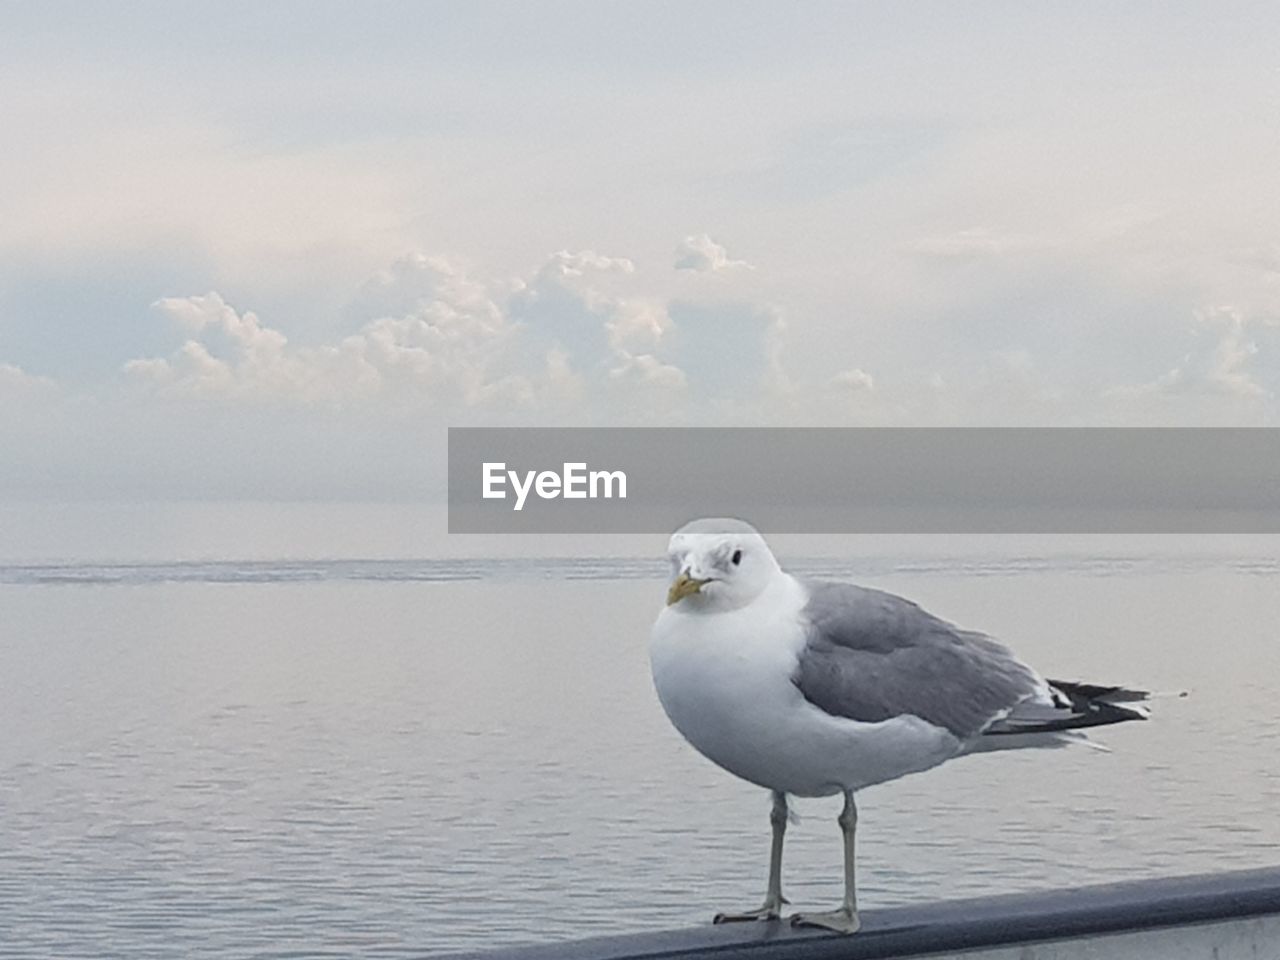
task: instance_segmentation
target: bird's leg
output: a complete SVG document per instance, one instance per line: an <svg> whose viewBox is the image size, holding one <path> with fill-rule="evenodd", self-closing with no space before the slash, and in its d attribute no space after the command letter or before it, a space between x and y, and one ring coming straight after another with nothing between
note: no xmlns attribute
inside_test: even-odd
<svg viewBox="0 0 1280 960"><path fill-rule="evenodd" d="M856 932L861 927L856 902L855 869L855 839L857 820L857 813L853 791L846 791L844 806L837 821L842 830L844 851L845 896L841 907L831 912L808 914L797 914L790 919L793 925L815 926L847 934Z"/></svg>
<svg viewBox="0 0 1280 960"><path fill-rule="evenodd" d="M785 794L774 790L772 794L773 803L770 815L772 835L769 872L766 896L763 905L757 910L740 913L719 913L713 918L713 923L779 919L782 906L787 902L781 893L781 867L784 836L788 819L788 807Z"/></svg>

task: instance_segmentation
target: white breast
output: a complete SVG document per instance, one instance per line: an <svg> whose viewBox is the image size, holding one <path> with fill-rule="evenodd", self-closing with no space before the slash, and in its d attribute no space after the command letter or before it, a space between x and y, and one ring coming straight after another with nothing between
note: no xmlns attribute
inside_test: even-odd
<svg viewBox="0 0 1280 960"><path fill-rule="evenodd" d="M702 612L685 603L665 608L654 625L650 647L653 676L659 699L675 727L703 755L735 775L766 788L804 796L821 796L858 788L935 765L958 752L959 744L947 733L912 716L870 724L830 716L806 700L792 681L806 640L801 614L808 596L801 583L781 572L758 599L744 608L720 612Z"/></svg>

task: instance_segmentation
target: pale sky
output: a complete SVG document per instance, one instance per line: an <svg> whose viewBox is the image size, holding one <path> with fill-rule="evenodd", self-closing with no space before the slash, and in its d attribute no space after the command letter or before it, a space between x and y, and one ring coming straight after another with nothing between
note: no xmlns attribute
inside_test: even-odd
<svg viewBox="0 0 1280 960"><path fill-rule="evenodd" d="M1280 9L1273 4L929 3L820 4L668 3L592 4L76 3L3 6L0 26L0 498L414 498L436 482L447 424L1280 424Z"/></svg>

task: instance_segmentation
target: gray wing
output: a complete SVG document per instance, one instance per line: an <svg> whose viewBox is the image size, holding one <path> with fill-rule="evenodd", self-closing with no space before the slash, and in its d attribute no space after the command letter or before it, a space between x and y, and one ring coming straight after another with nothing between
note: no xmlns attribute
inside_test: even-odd
<svg viewBox="0 0 1280 960"><path fill-rule="evenodd" d="M963 740L975 736L1040 689L1036 675L1003 645L984 634L962 630L930 614L904 598L851 584L810 582L810 598L803 613L810 626L794 682L808 701L831 714L867 723L909 714L946 729Z"/></svg>

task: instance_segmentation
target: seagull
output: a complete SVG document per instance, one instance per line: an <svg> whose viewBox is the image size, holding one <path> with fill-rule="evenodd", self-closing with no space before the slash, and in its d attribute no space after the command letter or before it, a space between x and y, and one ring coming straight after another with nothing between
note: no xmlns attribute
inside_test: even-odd
<svg viewBox="0 0 1280 960"><path fill-rule="evenodd" d="M791 916L791 923L853 934L860 927L855 890L856 792L975 752L1062 745L1085 739L1082 728L1146 718L1146 692L1122 687L1045 680L1001 643L983 633L962 629L893 594L847 583L807 581L784 572L760 533L741 520L705 519L686 524L669 539L671 578L665 605L653 627L650 648L652 674L659 700L673 725L696 750L727 771L772 793L772 840L766 897L760 909L716 915L715 922L780 919L782 908L781 863L789 797L844 796L837 822L843 835L844 900L837 910Z"/></svg>

